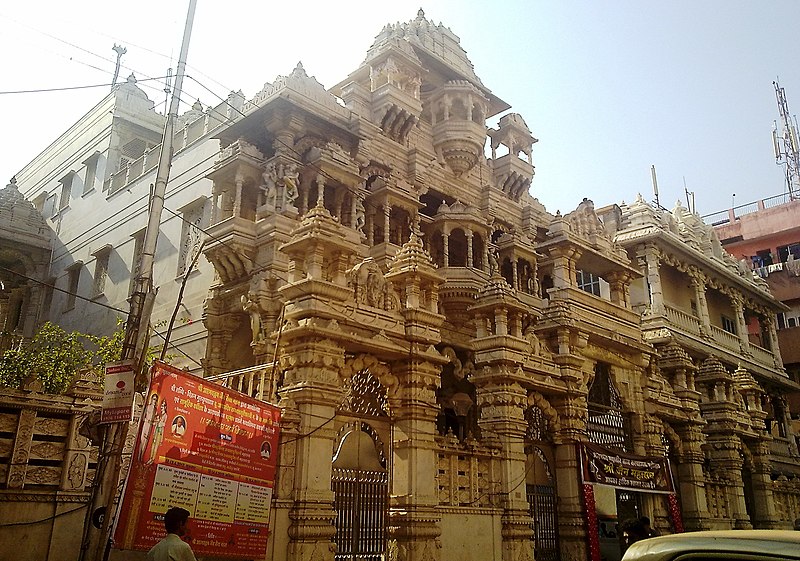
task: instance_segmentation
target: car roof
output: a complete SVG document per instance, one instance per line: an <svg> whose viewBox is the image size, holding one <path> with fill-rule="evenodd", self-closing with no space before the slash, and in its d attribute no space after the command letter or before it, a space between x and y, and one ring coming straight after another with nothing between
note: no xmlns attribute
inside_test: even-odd
<svg viewBox="0 0 800 561"><path fill-rule="evenodd" d="M800 531L770 530L727 530L725 531L705 531L674 534L642 540L631 545L623 558L624 561L662 561L671 559L680 554L694 552L725 552L745 554L753 553L780 556L784 559L800 559Z"/></svg>

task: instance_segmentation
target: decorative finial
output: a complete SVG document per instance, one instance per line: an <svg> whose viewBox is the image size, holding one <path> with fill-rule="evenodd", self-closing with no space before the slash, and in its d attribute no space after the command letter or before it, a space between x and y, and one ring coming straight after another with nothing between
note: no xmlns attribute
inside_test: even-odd
<svg viewBox="0 0 800 561"><path fill-rule="evenodd" d="M137 83L137 79L135 77L134 73L132 73L127 77L126 82L129 84L135 84Z"/></svg>
<svg viewBox="0 0 800 561"><path fill-rule="evenodd" d="M425 15L423 10L421 7L418 11L417 17L420 19L424 19Z"/></svg>
<svg viewBox="0 0 800 561"><path fill-rule="evenodd" d="M7 186L7 188L11 188L15 190L18 190L17 181L16 176L13 176Z"/></svg>
<svg viewBox="0 0 800 561"><path fill-rule="evenodd" d="M203 107L201 103L198 98L192 106L192 110L201 111L203 110Z"/></svg>

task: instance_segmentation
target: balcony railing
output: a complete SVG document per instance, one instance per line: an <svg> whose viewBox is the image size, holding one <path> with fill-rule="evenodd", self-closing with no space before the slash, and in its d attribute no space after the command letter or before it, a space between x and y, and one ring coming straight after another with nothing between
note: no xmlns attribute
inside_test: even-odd
<svg viewBox="0 0 800 561"><path fill-rule="evenodd" d="M701 332L701 324L700 319L679 309L666 305L667 317L670 322L682 330L699 336Z"/></svg>
<svg viewBox="0 0 800 561"><path fill-rule="evenodd" d="M272 362L208 377L207 380L215 382L225 387L241 392L257 399L268 401L274 401L274 394L276 389L271 378L273 367Z"/></svg>
<svg viewBox="0 0 800 561"><path fill-rule="evenodd" d="M772 352L764 348L754 344L750 342L750 350L753 356L754 360L760 363L769 364L774 364L774 356Z"/></svg>
<svg viewBox="0 0 800 561"><path fill-rule="evenodd" d="M719 344L727 349L738 353L741 349L741 341L738 335L729 332L719 327L711 325L711 329L714 340Z"/></svg>

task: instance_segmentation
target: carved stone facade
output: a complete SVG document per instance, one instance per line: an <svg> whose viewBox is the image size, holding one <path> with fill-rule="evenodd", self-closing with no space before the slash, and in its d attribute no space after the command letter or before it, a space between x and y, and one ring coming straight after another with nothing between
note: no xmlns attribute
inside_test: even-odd
<svg viewBox="0 0 800 561"><path fill-rule="evenodd" d="M87 372L80 376L64 396L43 394L40 381L32 377L21 390L2 389L0 396L3 406L0 415L0 521L0 556L33 561L37 559L77 558L80 552L82 532L91 485L98 459L97 450L82 429L91 415L99 412L101 388L92 374ZM25 548L19 548L21 529L24 528Z"/></svg>
<svg viewBox="0 0 800 561"><path fill-rule="evenodd" d="M759 282L739 274L703 221L679 208L669 214L642 203L599 210L587 198L571 213L551 215L529 194L534 139L521 115L507 113L492 130L484 123L509 107L481 84L453 34L419 15L415 21L386 27L358 70L328 93L299 66L244 105L246 116L220 133L223 148L212 172L215 214L205 252L219 274L207 304L207 372L219 380L281 404L286 412L286 464L281 467L272 555L297 560L347 558L352 532L374 532L389 559L585 559L592 553L587 521L623 513L619 497L597 491L587 514L586 488L579 483L579 444L590 441L638 455L670 457L677 488L673 498L642 493L630 500L636 513L651 516L658 531L711 527L786 527L788 512L779 515L772 489L788 504L792 499L775 482L766 426L768 399L794 389L783 373L778 354L731 332L757 316L766 325L779 306ZM375 458L350 460L349 467L391 462L385 529L351 526L336 493L349 426L370 426ZM235 373L230 350L234 331L247 338L254 358ZM549 509L540 503L548 488L556 497ZM251 330L236 329L255 312ZM485 157L481 148L491 138L492 158ZM545 532L545 519L553 521L553 534ZM454 55L442 60L437 45Z"/></svg>
<svg viewBox="0 0 800 561"><path fill-rule="evenodd" d="M191 120L175 162L202 179L180 190L181 206L194 225L198 201L209 199L210 221L202 251L209 264L188 284L187 297L203 304L206 377L283 407L281 444L267 558L318 561L358 557L403 561L588 559L613 542L600 528L646 514L659 532L706 528L787 527L799 513L798 448L788 436L786 396L798 390L782 369L772 318L781 307L760 282L739 269L701 219L678 206L671 213L641 201L597 210L588 198L569 213L551 215L532 195L534 138L525 121L480 81L453 31L427 20L421 10L413 21L384 27L360 67L328 91L300 66L266 86L248 102L235 95L228 102L238 109L192 136ZM676 489L672 495L636 493L581 482L581 446L587 442L632 455L669 458ZM63 485L78 483L81 459L75 459L62 477ZM742 326L755 322L763 327L762 345L748 338ZM370 516L355 517L352 496L364 501ZM147 175L132 188L147 193Z"/></svg>

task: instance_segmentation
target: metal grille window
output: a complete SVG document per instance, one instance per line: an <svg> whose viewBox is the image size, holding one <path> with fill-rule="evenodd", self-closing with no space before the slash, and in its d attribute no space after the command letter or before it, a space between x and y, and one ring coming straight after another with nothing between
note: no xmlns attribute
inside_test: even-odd
<svg viewBox="0 0 800 561"><path fill-rule="evenodd" d="M589 391L587 407L588 411L587 430L590 442L609 448L624 451L632 451L626 419L624 415L621 398L611 379L608 365L603 363L597 363L595 367L595 376Z"/></svg>
<svg viewBox="0 0 800 561"><path fill-rule="evenodd" d="M596 296L601 297L600 277L594 274L580 270L576 271L576 283L579 288Z"/></svg>

